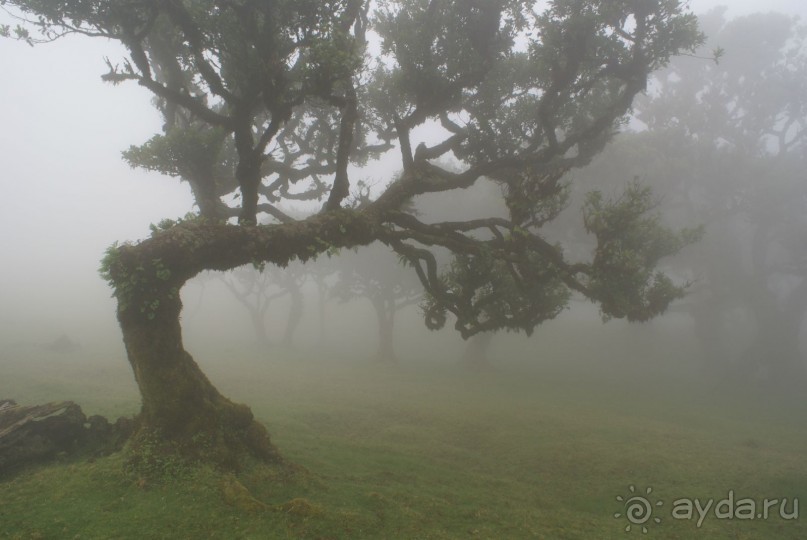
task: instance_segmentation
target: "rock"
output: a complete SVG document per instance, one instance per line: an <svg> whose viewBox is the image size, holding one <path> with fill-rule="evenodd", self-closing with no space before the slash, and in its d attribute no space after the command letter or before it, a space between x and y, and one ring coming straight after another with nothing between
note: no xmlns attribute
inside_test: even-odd
<svg viewBox="0 0 807 540"><path fill-rule="evenodd" d="M60 456L87 453L91 455L105 455L120 449L133 430L133 420L120 419L113 425L101 416L86 417L79 406L71 401L56 402L32 406L19 406L12 400L0 399L0 478L21 466L48 461Z"/></svg>

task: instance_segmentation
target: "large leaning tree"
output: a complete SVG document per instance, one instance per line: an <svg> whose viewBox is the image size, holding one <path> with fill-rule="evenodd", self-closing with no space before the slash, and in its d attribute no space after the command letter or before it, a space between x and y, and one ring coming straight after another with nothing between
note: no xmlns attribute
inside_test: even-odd
<svg viewBox="0 0 807 540"><path fill-rule="evenodd" d="M198 159L202 217L163 224L146 240L111 247L103 262L103 273L113 288L125 346L143 400L138 427L130 447L134 461L144 447L234 468L248 454L267 460L280 459L265 430L246 406L233 403L216 390L182 345L180 288L204 270L229 270L248 263L285 265L294 260L305 261L331 249L382 242L407 261L426 289L425 318L430 329L443 326L451 315L463 337L504 329L529 331L559 314L574 291L599 304L605 316L644 321L660 313L685 290L657 269L658 262L694 239L693 232L663 229L653 211L655 200L637 188L614 200L593 193L583 210L587 229L598 243L588 260L568 260L562 247L542 237L542 226L557 216L566 201L565 172L589 162L609 140L654 71L679 52L692 50L702 39L695 20L680 0L396 0L5 0L24 20L17 34L33 42L75 33L115 40L125 47L127 57L112 61L104 79L117 83L133 81L152 93L166 117L165 134ZM409 211L413 198L467 188L485 180L499 184L507 217L470 216L463 221L425 222ZM386 188L356 205L348 204L356 167L386 154L399 156ZM278 207L285 200L304 197L314 191L322 208L305 219L294 219ZM231 172L221 174L217 154L232 145ZM237 224L229 222L225 201L236 207ZM230 174L237 197L225 198ZM436 164L451 161L451 170Z"/></svg>

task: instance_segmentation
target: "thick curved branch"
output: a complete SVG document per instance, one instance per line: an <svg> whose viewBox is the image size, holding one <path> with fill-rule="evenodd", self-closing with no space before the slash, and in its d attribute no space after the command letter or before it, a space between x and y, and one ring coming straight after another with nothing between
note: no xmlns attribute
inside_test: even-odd
<svg viewBox="0 0 807 540"><path fill-rule="evenodd" d="M163 3L164 8L172 20L185 36L192 52L194 60L194 65L212 92L230 103L235 104L241 100L227 90L220 76L204 56L204 37L198 26L194 24L193 19L181 2L171 0Z"/></svg>
<svg viewBox="0 0 807 540"><path fill-rule="evenodd" d="M411 144L409 129L397 114L394 115L394 126L400 146L400 150L402 159L403 169L407 170L413 165L414 161Z"/></svg>
<svg viewBox="0 0 807 540"><path fill-rule="evenodd" d="M400 243L405 240L414 240L424 245L445 247L454 253L477 255L493 250L501 259L514 263L523 262L522 249L526 248L548 261L560 272L561 278L568 287L593 299L592 293L584 283L577 278L578 275L588 275L592 272L588 264L571 264L566 261L561 250L536 234L523 230L513 231L517 228L507 220L496 218L473 220L466 222L446 222L434 224L426 224L418 220L413 216L400 212L394 212L387 215L390 221L403 229L385 233L385 240L392 244ZM507 241L501 234L494 234L494 240L480 240L460 233L483 229L495 230L501 227L511 232L518 242Z"/></svg>
<svg viewBox="0 0 807 540"><path fill-rule="evenodd" d="M336 159L336 173L329 197L323 209L327 211L339 208L341 203L350 193L350 184L347 170L354 144L353 145L355 125L358 118L358 106L356 93L352 83L347 85L346 98L346 103L342 111Z"/></svg>
<svg viewBox="0 0 807 540"><path fill-rule="evenodd" d="M415 153L414 161L431 160L437 159L457 147L463 140L468 139L465 134L460 133L452 136L440 143L431 147L428 147L423 144L419 145Z"/></svg>
<svg viewBox="0 0 807 540"><path fill-rule="evenodd" d="M306 220L274 225L248 226L211 223L204 220L181 223L167 230L157 232L149 238L135 245L126 245L110 248L105 261L105 276L114 288L119 299L125 306L128 295L148 295L148 290L155 287L165 290L177 290L188 280L206 270L226 271L251 263L269 262L284 267L293 260L305 261L331 249L367 245L375 241L378 236L379 225L372 213L338 210L314 216ZM158 268L170 269L170 273L152 274L158 262ZM141 316L133 311L132 316ZM133 309L140 306L127 306Z"/></svg>
<svg viewBox="0 0 807 540"><path fill-rule="evenodd" d="M296 220L273 205L266 203L259 203L256 211L265 213L275 218L281 223L290 223L298 220ZM228 207L225 216L229 218L238 217L241 209Z"/></svg>
<svg viewBox="0 0 807 540"><path fill-rule="evenodd" d="M132 76L133 79L159 97L175 102L202 120L214 126L219 126L229 130L234 130L234 123L231 117L218 113L209 108L204 104L204 100L190 95L181 91L169 88L150 78L142 76Z"/></svg>

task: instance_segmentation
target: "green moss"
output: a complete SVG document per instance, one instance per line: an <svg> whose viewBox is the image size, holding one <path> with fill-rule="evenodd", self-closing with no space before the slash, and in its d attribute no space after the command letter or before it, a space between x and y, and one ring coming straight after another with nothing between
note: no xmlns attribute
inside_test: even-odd
<svg viewBox="0 0 807 540"><path fill-rule="evenodd" d="M171 271L164 264L162 260L158 258L152 261L152 265L156 278L162 281L168 281L171 276Z"/></svg>
<svg viewBox="0 0 807 540"><path fill-rule="evenodd" d="M110 286L114 286L113 273L113 269L118 266L120 257L119 243L116 241L105 250L105 253L101 261L101 265L99 269L99 273L104 280L108 282Z"/></svg>
<svg viewBox="0 0 807 540"><path fill-rule="evenodd" d="M165 438L156 433L140 433L137 439L131 442L125 452L126 458L125 471L135 477L157 481L166 479L186 477L193 468L194 463L181 457L180 453L165 443Z"/></svg>
<svg viewBox="0 0 807 540"><path fill-rule="evenodd" d="M150 224L149 227L152 237L156 236L165 231L168 231L182 224L203 223L209 221L205 217L195 213L189 212L182 217L177 219L169 219L167 218L162 220L156 224Z"/></svg>
<svg viewBox="0 0 807 540"><path fill-rule="evenodd" d="M304 498L297 497L279 506L281 511L296 518L310 518L322 514L323 511L321 507Z"/></svg>
<svg viewBox="0 0 807 540"><path fill-rule="evenodd" d="M269 506L253 497L247 488L233 475L228 474L223 476L221 483L221 489L222 495L226 503L240 510L250 513L260 512L270 510Z"/></svg>

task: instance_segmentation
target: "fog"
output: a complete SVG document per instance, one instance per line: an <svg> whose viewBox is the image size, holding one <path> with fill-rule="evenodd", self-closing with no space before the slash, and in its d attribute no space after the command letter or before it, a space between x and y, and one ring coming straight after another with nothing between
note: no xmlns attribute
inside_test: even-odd
<svg viewBox="0 0 807 540"><path fill-rule="evenodd" d="M121 58L121 51L112 43L69 36L51 44L32 47L10 40L0 40L0 67L5 75L0 92L0 107L3 174L1 178L5 196L0 204L0 224L6 232L0 240L5 260L0 298L4 331L15 341L42 342L65 333L88 346L102 336L105 343L116 333L114 306L107 287L96 272L101 254L114 241L135 240L148 235L148 225L164 218L176 218L193 209L189 187L173 178L131 169L120 158L120 151L145 140L160 129L161 121L147 92L133 84L109 85L99 80L106 67L103 58ZM803 4L795 0L775 0L764 2L750 0L730 2L728 17L755 12L805 13ZM390 165L373 168L365 178L383 185ZM700 13L722 4L718 1L699 0L691 2L692 11ZM0 21L10 21L8 14L0 14ZM392 168L398 166L395 156L391 157Z"/></svg>
<svg viewBox="0 0 807 540"><path fill-rule="evenodd" d="M704 226L703 238L660 264L678 283L690 283L687 295L661 316L643 324L604 319L598 308L575 295L560 316L541 325L532 336L506 332L465 342L449 323L440 331L429 331L424 324L422 291L416 275L381 245L320 255L315 261L259 271L249 265L230 273L204 272L182 288L182 322L186 348L229 398L247 402L259 392L255 376L275 377L299 391L288 399L306 399L306 376L322 392L324 377L340 377L322 365L430 377L489 379L492 384L584 384L652 399L655 392L693 390L711 407L752 391L756 400L787 394L796 417L804 412L803 387L783 389L773 375L779 369L807 370L807 182L807 134L805 79L798 80L802 97L776 110L758 113L766 127L738 120L728 132L716 127L727 90L744 111L763 109L781 96L749 82L755 72L743 72L792 42L758 45L757 36L788 26L770 13L807 16L804 0L691 0L709 40L697 58L678 58L650 84L647 95L638 100L632 121L587 168L570 172L570 206L543 230L549 240L561 242L573 259L586 259L595 247L580 218L587 191L599 189L608 197L617 197L633 178L655 190L662 222L672 228ZM72 399L94 413L135 414L140 403L126 356L110 289L97 272L105 249L115 242L136 241L149 236L149 225L197 211L187 182L127 166L120 152L161 132L163 121L146 90L133 83L114 86L101 81L107 56L114 63L124 55L117 45L98 39L68 37L36 47L0 38L0 187L0 250L3 262L0 286L0 398L15 398L20 389L38 388L21 396L20 402ZM498 215L504 211L498 186L484 182L466 191L414 200L423 221L446 221ZM380 189L397 173L400 160L395 151L353 175ZM692 91L722 77L738 86L707 92ZM115 385L116 396L101 398L86 389ZM716 66L707 58L719 47L726 51ZM312 206L291 205L289 212L310 213ZM733 397L723 402L713 394L725 390ZM0 23L13 23L8 14L0 11ZM759 20L767 21L759 34L752 33ZM807 49L800 49L802 77ZM730 3L722 16L713 8ZM751 87L759 98L741 92Z"/></svg>
<svg viewBox="0 0 807 540"><path fill-rule="evenodd" d="M0 224L6 232L0 241L6 262L0 289L4 343L40 344L65 334L91 349L96 342L108 347L117 342L113 303L108 288L96 273L101 253L114 241L135 240L148 235L148 225L167 217L174 218L193 210L189 187L173 178L131 169L120 158L120 151L147 138L160 129L161 121L146 92L132 84L113 86L102 82L99 75L105 71L104 58L119 59L122 51L105 41L68 37L51 44L33 47L10 40L0 40L0 67L6 75L0 93L3 159L3 187L6 195L0 203ZM199 313L184 313L188 333L193 336L197 324L225 305L233 303L221 329L222 339L242 339L249 336L236 336L244 315L212 279L203 294L199 283L191 284L186 292L191 306L198 304ZM803 3L794 0L746 1L730 2L727 18L757 12L804 13ZM368 181L384 185L389 169L398 166L393 157L363 174ZM690 3L694 12L703 13L722 3L718 1L698 0ZM363 310L357 303L329 304L328 309L338 312L347 309ZM355 341L358 347L371 347L372 331ZM271 316L282 321L285 307L280 303ZM577 306L574 310L591 316L592 310ZM727 50L727 61L735 61L732 50ZM306 303L314 302L308 293ZM309 305L306 316L315 309Z"/></svg>

